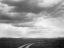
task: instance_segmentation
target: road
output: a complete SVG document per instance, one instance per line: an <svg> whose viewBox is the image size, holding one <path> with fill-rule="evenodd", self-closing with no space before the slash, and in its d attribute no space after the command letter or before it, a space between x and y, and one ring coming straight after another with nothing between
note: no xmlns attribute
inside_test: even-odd
<svg viewBox="0 0 64 48"><path fill-rule="evenodd" d="M29 44L25 44L17 48L28 48L35 43L27 43Z"/></svg>

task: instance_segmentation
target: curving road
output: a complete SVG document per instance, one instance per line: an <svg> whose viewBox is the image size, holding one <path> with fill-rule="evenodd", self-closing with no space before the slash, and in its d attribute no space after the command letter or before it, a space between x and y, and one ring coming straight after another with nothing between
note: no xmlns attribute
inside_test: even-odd
<svg viewBox="0 0 64 48"><path fill-rule="evenodd" d="M25 48L23 47L28 48L30 47L30 46L34 44L35 43L27 43L29 44L25 44L17 48Z"/></svg>
<svg viewBox="0 0 64 48"><path fill-rule="evenodd" d="M24 48L29 48L30 46L34 44L35 43L33 43L28 45Z"/></svg>
<svg viewBox="0 0 64 48"><path fill-rule="evenodd" d="M22 48L26 46L27 45L29 44L25 44L17 48Z"/></svg>

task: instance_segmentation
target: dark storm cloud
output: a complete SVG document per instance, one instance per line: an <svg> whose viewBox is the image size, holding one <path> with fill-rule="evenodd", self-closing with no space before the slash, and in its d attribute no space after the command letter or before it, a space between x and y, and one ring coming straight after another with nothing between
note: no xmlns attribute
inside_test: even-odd
<svg viewBox="0 0 64 48"><path fill-rule="evenodd" d="M51 13L55 11L56 8L57 10L57 7L63 2L60 2L54 6L52 5L54 7L44 7L47 6L46 2L44 6L43 4L43 7L39 7L35 4L39 3L37 2L38 0L33 1L35 0L22 0L18 2L15 2L11 0L12 1L8 0L5 0L2 2L12 6L15 6L15 10L14 8L13 12L22 12L20 13L24 12L28 12L29 13L30 12L35 13L39 13L43 11L44 13L44 11L48 13ZM54 2L56 0L53 1ZM51 0L49 0L49 1L50 1ZM60 0L57 0L58 1ZM33 3L32 4L32 2L33 2Z"/></svg>
<svg viewBox="0 0 64 48"><path fill-rule="evenodd" d="M2 13L0 14L0 19L1 21L0 22L6 22L6 23L11 23L12 22L12 23L18 23L21 22L22 23L22 22L29 22L33 20L33 18L29 18L28 16L26 16L27 13L33 13L33 14L36 14L38 16L38 14L43 11L44 12L44 11L51 14L51 15L50 17L58 17L58 16L54 16L56 14L52 12L57 12L55 11L58 7L60 4L59 4L53 7L46 7L45 9L44 7L37 7L37 6L35 6L36 3L33 4L33 5L30 5L29 2L28 2L29 0L20 1L20 2L14 2L9 0L5 0L1 2L10 6L14 6L15 8L12 10L12 12L18 12L19 14L15 15L14 16L8 15L7 14L4 14ZM38 14L35 13L38 13ZM35 1L33 0L33 1ZM34 6L33 6L34 5ZM31 15L30 15L31 16ZM43 16L43 15L42 16Z"/></svg>
<svg viewBox="0 0 64 48"><path fill-rule="evenodd" d="M64 12L64 11L62 11L56 12L60 9L61 9L59 5L55 5L58 4L61 0L21 0L20 2L18 1L19 2L12 0L3 0L1 4L0 5L1 9L0 7L0 37L3 37L1 36L6 37L17 37L15 38L20 37L20 38L23 37L28 37L35 38L39 37L44 38L42 37L46 38L50 38L53 37L51 38L55 37L64 36L64 33L62 36L62 34L64 31L64 18L63 17L60 17L61 19L55 17L58 17L58 14L61 16L61 12ZM36 6L36 2L34 1L40 1L37 5ZM14 9L10 7L14 6ZM43 2L45 3L41 2L42 1L45 1ZM16 14L13 13L15 12ZM3 3L3 7L2 5ZM12 12L13 14L11 14ZM12 11L9 11L10 10ZM49 17L51 18L48 18ZM56 18L53 18L54 17ZM7 24L8 23L10 24Z"/></svg>
<svg viewBox="0 0 64 48"><path fill-rule="evenodd" d="M26 13L20 13L13 16L6 14L4 14L0 12L0 22L3 23L3 22L6 23L16 23L29 22L33 20L33 19L26 16Z"/></svg>
<svg viewBox="0 0 64 48"><path fill-rule="evenodd" d="M64 13L64 4L62 4L63 2L62 3L55 7L55 9L53 8L49 9L52 10L50 11L51 13L49 14L53 15L51 16L57 18L58 17L62 17ZM53 12L51 11L53 10Z"/></svg>
<svg viewBox="0 0 64 48"><path fill-rule="evenodd" d="M18 12L20 13L16 12L13 12L13 11L15 7L16 6L14 6L0 2L0 23L20 23L29 22L33 20L33 17L28 16L28 13L24 12Z"/></svg>
<svg viewBox="0 0 64 48"><path fill-rule="evenodd" d="M38 13L46 10L46 8L42 8L35 6L33 6L29 5L28 1L30 0L26 0L24 1L16 2L4 1L2 2L8 4L9 5L17 7L12 11L17 12L29 12Z"/></svg>

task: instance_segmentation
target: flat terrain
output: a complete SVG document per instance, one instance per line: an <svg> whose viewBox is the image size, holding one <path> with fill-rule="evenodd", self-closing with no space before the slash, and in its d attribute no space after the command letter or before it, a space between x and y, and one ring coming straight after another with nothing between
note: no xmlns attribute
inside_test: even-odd
<svg viewBox="0 0 64 48"><path fill-rule="evenodd" d="M25 44L31 43L35 43L31 46L29 47L32 48L64 48L64 38L40 38L42 39L36 38L37 39L31 38L24 39L20 38L0 38L0 48L17 48Z"/></svg>

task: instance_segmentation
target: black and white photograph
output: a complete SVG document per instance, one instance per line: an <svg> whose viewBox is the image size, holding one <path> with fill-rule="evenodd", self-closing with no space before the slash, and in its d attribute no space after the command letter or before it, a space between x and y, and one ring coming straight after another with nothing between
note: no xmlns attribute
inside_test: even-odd
<svg viewBox="0 0 64 48"><path fill-rule="evenodd" d="M64 0L0 0L0 48L64 48Z"/></svg>

